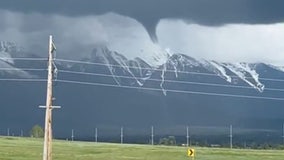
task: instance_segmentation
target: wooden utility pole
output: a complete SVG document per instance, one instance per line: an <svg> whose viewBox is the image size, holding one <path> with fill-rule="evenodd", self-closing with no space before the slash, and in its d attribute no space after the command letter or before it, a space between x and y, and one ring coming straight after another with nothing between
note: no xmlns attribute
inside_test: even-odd
<svg viewBox="0 0 284 160"><path fill-rule="evenodd" d="M53 83L52 85L53 79L53 49L54 45L53 42L52 37L50 34L49 40L49 44L48 55L49 53L48 60L48 72L47 91L46 105L45 122L45 130L44 137L43 156L43 160L51 160L52 158L52 154L51 156L52 150L52 108L52 91Z"/></svg>

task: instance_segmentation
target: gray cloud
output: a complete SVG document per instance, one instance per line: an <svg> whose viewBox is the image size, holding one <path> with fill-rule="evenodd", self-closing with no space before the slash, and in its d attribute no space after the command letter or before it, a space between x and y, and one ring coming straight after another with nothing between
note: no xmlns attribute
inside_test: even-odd
<svg viewBox="0 0 284 160"><path fill-rule="evenodd" d="M72 17L70 16L35 13L29 13L25 14L17 12L0 10L1 27L0 30L0 40L10 41L15 42L24 48L28 52L37 54L41 56L46 56L48 35L53 34L59 57L67 57L73 59L79 59L89 57L93 49L94 48L100 46L106 46L111 49L119 52L130 58L140 57L152 63L152 58L156 56L160 57L163 52L160 47L152 42L144 27L135 19L113 13L109 13L101 15L81 16Z"/></svg>
<svg viewBox="0 0 284 160"><path fill-rule="evenodd" d="M194 24L189 24L176 20L161 20L157 27L157 35L159 39L159 45L163 48L169 48L174 53L183 53L198 58L202 58L226 62L261 62L270 63L278 65L283 65L284 57L283 53L284 49L283 38L284 40L284 23L264 25L233 24L216 27L211 27Z"/></svg>
<svg viewBox="0 0 284 160"><path fill-rule="evenodd" d="M109 12L113 12L133 18L142 23L142 24L147 30L153 41L157 39L156 32L156 26L160 19L181 19L188 23L197 23L203 25L213 26L234 23L257 24L264 24L275 23L284 21L284 0L59 0L61 1L53 0L45 1L47 0L0 0L0 9L8 10L27 13L31 13L36 12L44 14L59 14L69 16L82 16L103 14ZM26 29L33 29L30 26Z"/></svg>

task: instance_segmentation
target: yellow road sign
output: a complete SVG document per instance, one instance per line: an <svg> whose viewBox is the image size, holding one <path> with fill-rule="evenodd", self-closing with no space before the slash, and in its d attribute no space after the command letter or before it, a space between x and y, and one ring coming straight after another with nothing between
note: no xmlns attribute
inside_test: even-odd
<svg viewBox="0 0 284 160"><path fill-rule="evenodd" d="M195 150L190 148L189 147L187 154L189 157L194 157L195 155Z"/></svg>

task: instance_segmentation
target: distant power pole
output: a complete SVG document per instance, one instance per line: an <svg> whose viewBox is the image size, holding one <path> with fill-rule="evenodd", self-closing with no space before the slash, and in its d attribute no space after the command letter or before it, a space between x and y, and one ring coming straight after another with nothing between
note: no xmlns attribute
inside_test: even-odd
<svg viewBox="0 0 284 160"><path fill-rule="evenodd" d="M186 130L186 137L187 141L186 145L188 148L189 144L189 127L187 125Z"/></svg>
<svg viewBox="0 0 284 160"><path fill-rule="evenodd" d="M95 129L95 141L97 144L98 140L98 131L96 127Z"/></svg>
<svg viewBox="0 0 284 160"><path fill-rule="evenodd" d="M21 128L20 136L23 137L23 130Z"/></svg>
<svg viewBox="0 0 284 160"><path fill-rule="evenodd" d="M284 122L282 125L282 143L284 146Z"/></svg>
<svg viewBox="0 0 284 160"><path fill-rule="evenodd" d="M151 145L154 145L154 126L151 126Z"/></svg>
<svg viewBox="0 0 284 160"><path fill-rule="evenodd" d="M232 146L233 140L233 135L232 131L233 133L232 125L230 125L230 137L229 135L230 139L230 147L232 150L233 144Z"/></svg>
<svg viewBox="0 0 284 160"><path fill-rule="evenodd" d="M72 129L71 134L71 140L74 141L74 129Z"/></svg>
<svg viewBox="0 0 284 160"><path fill-rule="evenodd" d="M123 127L121 127L121 144L123 144Z"/></svg>

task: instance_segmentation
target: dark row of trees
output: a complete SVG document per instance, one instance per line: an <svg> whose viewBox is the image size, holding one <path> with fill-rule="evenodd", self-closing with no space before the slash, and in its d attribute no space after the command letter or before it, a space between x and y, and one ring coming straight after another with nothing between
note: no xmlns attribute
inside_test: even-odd
<svg viewBox="0 0 284 160"><path fill-rule="evenodd" d="M169 137L160 138L159 143L161 145L171 145L172 146L177 145L176 142L175 136L167 136Z"/></svg>
<svg viewBox="0 0 284 160"><path fill-rule="evenodd" d="M233 146L235 148L257 149L279 149L283 150L284 148L284 144L275 143L271 142L262 143L255 141L242 142L238 139L235 139ZM225 140L224 138L220 139L216 138L218 137L212 138L214 139L213 144L211 141L211 143L207 140L203 140L207 138L203 137L201 137L194 140L190 141L190 145L191 144L195 146L208 147L222 147L226 148L230 146L229 145L227 141L228 139ZM160 137L158 143L156 143L160 145L179 146L183 144L179 143L179 141L180 137L170 136L166 136L164 137ZM43 128L39 125L34 125L30 131L30 136L36 138L40 138L44 137L44 132ZM184 137L181 138L184 139Z"/></svg>

